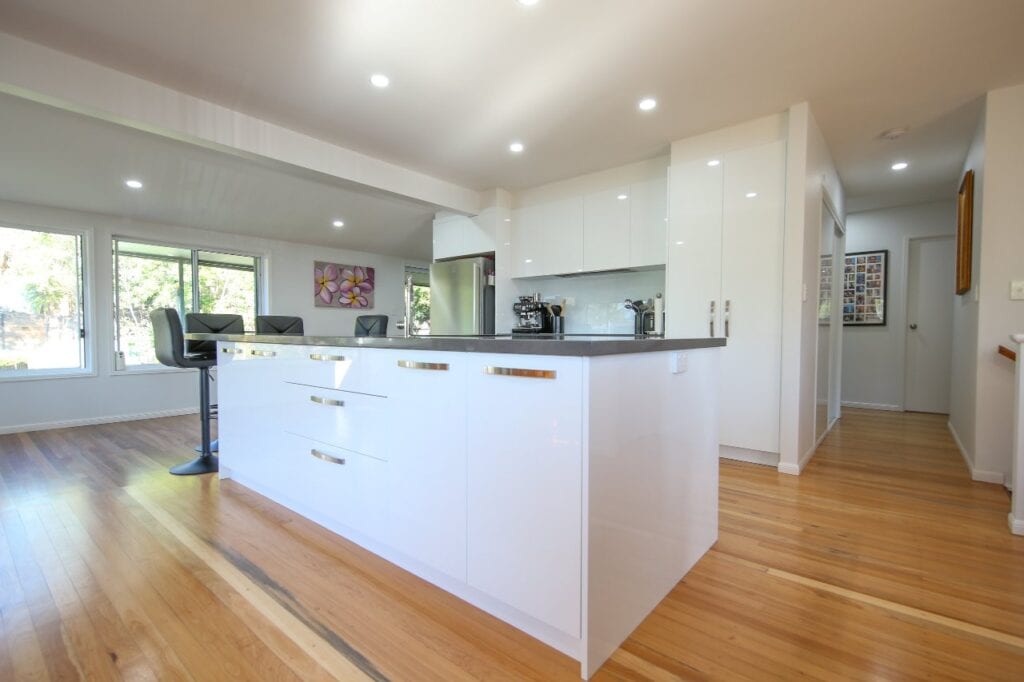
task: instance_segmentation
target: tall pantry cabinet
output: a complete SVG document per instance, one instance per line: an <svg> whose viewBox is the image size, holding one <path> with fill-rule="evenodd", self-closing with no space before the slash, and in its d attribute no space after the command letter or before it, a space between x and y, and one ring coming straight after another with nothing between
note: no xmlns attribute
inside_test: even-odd
<svg viewBox="0 0 1024 682"><path fill-rule="evenodd" d="M670 177L670 218L666 275L667 335L673 337L728 337L727 345L721 354L721 406L720 439L722 456L762 461L778 454L780 419L783 242L785 209L786 141L777 141L687 160L673 159Z"/></svg>

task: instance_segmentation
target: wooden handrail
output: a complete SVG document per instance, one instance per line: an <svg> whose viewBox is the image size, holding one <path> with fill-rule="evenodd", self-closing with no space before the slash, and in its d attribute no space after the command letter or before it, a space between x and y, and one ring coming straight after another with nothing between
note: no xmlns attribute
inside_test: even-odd
<svg viewBox="0 0 1024 682"><path fill-rule="evenodd" d="M1015 362L1017 359L1017 354L1014 350L1002 345L998 345L998 353L1003 356Z"/></svg>

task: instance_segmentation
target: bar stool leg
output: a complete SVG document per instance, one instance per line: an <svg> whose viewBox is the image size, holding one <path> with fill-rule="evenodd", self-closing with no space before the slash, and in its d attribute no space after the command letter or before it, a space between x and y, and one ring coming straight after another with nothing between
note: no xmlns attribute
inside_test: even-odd
<svg viewBox="0 0 1024 682"><path fill-rule="evenodd" d="M211 446L209 369L203 366L200 370L200 388L202 448L200 456L188 462L170 468L170 473L176 475L194 475L218 472L218 458L212 454Z"/></svg>

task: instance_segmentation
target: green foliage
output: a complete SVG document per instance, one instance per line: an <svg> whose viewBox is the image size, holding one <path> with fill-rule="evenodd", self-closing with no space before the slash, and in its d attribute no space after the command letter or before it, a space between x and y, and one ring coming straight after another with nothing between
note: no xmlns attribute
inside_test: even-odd
<svg viewBox="0 0 1024 682"><path fill-rule="evenodd" d="M429 323L430 315L430 286L414 285L413 290L412 312L413 322L417 328Z"/></svg>

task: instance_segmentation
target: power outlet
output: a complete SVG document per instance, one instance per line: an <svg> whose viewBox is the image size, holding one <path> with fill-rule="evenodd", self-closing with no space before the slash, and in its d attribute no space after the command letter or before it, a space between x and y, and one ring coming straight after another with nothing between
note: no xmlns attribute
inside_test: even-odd
<svg viewBox="0 0 1024 682"><path fill-rule="evenodd" d="M688 368L688 355L682 352L672 353L671 359L672 358L671 364L672 364L671 370L673 374L678 374L685 373Z"/></svg>
<svg viewBox="0 0 1024 682"><path fill-rule="evenodd" d="M1024 300L1024 280L1018 280L1014 281L1011 281L1010 292L1010 300Z"/></svg>

